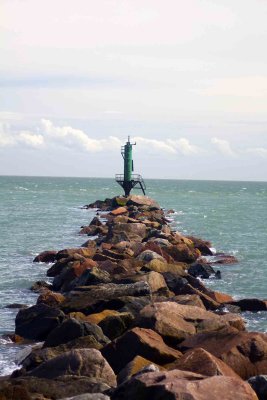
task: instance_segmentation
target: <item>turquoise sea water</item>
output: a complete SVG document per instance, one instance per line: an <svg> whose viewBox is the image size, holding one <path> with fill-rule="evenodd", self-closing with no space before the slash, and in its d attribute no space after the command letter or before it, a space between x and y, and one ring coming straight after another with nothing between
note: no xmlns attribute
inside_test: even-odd
<svg viewBox="0 0 267 400"><path fill-rule="evenodd" d="M13 303L34 304L37 296L28 289L37 280L46 278L46 265L32 263L34 256L44 250L79 246L85 241L85 237L78 234L80 226L89 223L95 213L90 210L85 210L80 207L96 200L121 194L121 189L113 179L81 178L14 177L0 177L0 275L0 376L9 373L15 366L14 361L19 357L20 347L12 344L1 337L5 333L14 331L14 323L17 310L5 308L6 305ZM210 280L206 283L214 289L233 295L237 298L246 297L256 297L267 300L267 182L182 181L176 180L147 180L147 195L154 198L165 209L175 209L172 224L178 231L210 240L216 250L234 254L239 260L238 264L220 267L222 274L222 280ZM267 312L245 314L249 329L267 332Z"/></svg>

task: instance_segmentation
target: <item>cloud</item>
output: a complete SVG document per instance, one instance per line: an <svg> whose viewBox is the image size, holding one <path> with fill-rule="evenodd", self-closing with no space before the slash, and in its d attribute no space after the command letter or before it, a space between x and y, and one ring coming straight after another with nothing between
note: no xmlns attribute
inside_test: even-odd
<svg viewBox="0 0 267 400"><path fill-rule="evenodd" d="M34 134L30 132L24 131L23 131L17 136L16 140L19 142L23 143L32 147L42 147L44 144L44 138L42 135L38 134Z"/></svg>
<svg viewBox="0 0 267 400"><path fill-rule="evenodd" d="M189 143L188 139L184 138L179 138L181 139L175 140L168 139L167 142L169 144L175 149L177 150L184 155L191 155L200 153L202 151L200 148Z"/></svg>
<svg viewBox="0 0 267 400"><path fill-rule="evenodd" d="M244 151L247 153L249 153L254 155L257 156L264 158L267 158L267 148L261 147L257 147L255 148L249 148Z"/></svg>
<svg viewBox="0 0 267 400"><path fill-rule="evenodd" d="M196 154L201 152L201 149L196 146L192 145L186 138L182 138L174 140L170 139L163 140L149 139L141 137L134 137L134 140L139 143L144 147L148 149L152 149L158 152L158 151L172 154L176 154L180 153L186 156Z"/></svg>
<svg viewBox="0 0 267 400"><path fill-rule="evenodd" d="M79 129L72 128L71 126L65 126L59 127L54 125L51 121L46 119L41 120L42 129L46 140L51 142L55 141L60 143L68 147L78 147L85 150L89 152L97 152L102 151L108 149L117 149L121 147L121 142L118 138L111 136L106 139L95 139L91 138L83 131Z"/></svg>
<svg viewBox="0 0 267 400"><path fill-rule="evenodd" d="M215 137L211 139L212 144L214 144L217 149L222 155L230 157L236 157L237 155L237 153L232 149L230 144L227 140L219 139Z"/></svg>

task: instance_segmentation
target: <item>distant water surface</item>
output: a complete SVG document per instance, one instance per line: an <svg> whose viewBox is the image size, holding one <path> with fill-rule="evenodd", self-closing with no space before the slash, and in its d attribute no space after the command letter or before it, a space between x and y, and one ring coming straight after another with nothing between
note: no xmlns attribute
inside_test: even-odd
<svg viewBox="0 0 267 400"><path fill-rule="evenodd" d="M28 289L37 280L46 279L47 265L31 263L35 255L44 250L80 246L87 238L78 234L81 225L88 224L94 215L93 211L80 208L96 200L122 194L121 188L111 179L85 178L12 177L0 177L0 241L1 245L0 260L0 335L13 331L17 310L5 308L10 303L35 304L37 296ZM147 195L155 199L165 210L174 209L176 213L171 215L173 228L185 234L198 236L211 241L215 249L235 255L239 261L238 265L220 266L223 280L209 280L208 285L212 288L232 295L236 298L249 297L267 298L267 182L184 181L180 180L147 180ZM21 348L0 338L0 375L9 374L15 367L14 362ZM245 313L249 329L267 332L267 313Z"/></svg>

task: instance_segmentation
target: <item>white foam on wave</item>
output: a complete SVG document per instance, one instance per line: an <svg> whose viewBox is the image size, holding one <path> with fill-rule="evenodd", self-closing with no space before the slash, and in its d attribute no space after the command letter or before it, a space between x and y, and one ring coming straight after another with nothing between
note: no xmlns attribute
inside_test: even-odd
<svg viewBox="0 0 267 400"><path fill-rule="evenodd" d="M6 361L2 363L1 359L0 361L0 376L7 376L11 374L14 370L18 369L18 367L16 363L12 361L7 363L6 365Z"/></svg>

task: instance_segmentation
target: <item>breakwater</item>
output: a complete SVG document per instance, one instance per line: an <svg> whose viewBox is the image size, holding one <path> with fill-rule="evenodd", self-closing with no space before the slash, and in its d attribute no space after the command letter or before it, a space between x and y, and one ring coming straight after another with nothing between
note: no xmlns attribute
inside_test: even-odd
<svg viewBox="0 0 267 400"><path fill-rule="evenodd" d="M202 257L211 256L210 243L172 231L165 214L155 202L143 197L134 196L129 199L117 198L93 204L101 213L88 225L82 228L82 233L98 238L85 242L83 247L41 254L35 261L55 262L46 272L53 280L52 286L40 284L34 288L40 291L36 306L20 310L16 319L16 341L45 341L22 361L22 368L13 374L12 379L2 379L2 394L19 393L27 398L54 398L61 399L83 393L100 393L113 399L152 398L169 394L171 382L175 396L187 390L191 396L206 393L206 398L213 398L210 393L221 394L223 386L230 392L237 387L242 399L255 399L255 394L244 380L252 376L265 373L265 335L246 332L244 322L237 312L248 309L254 311L267 309L264 301L249 299L237 302L228 295L209 290L196 277L214 274L213 267ZM214 261L221 263L236 261L220 253ZM214 366L208 371L207 364ZM158 394L151 397L153 391Z"/></svg>

